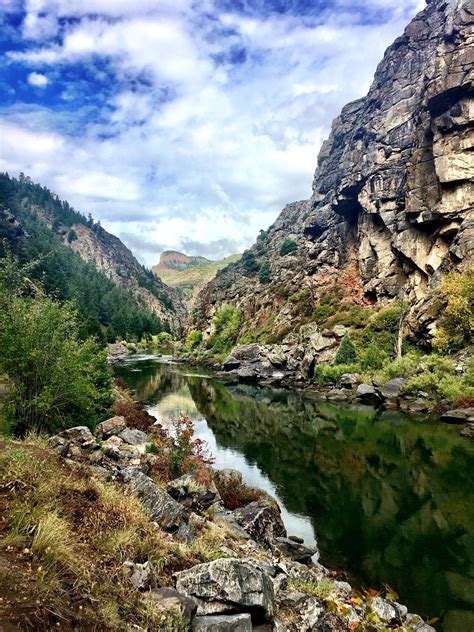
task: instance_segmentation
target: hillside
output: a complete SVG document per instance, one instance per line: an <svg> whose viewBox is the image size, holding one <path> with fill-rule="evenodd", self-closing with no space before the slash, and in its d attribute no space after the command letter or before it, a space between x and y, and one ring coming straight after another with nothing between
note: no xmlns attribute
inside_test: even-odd
<svg viewBox="0 0 474 632"><path fill-rule="evenodd" d="M118 312L126 304L130 304L126 314L116 314L113 330L117 333L153 331L170 328L175 331L179 330L184 320L185 308L177 292L163 283L150 271L140 265L131 252L118 238L104 230L91 216L87 218L70 207L69 203L60 201L56 195L22 175L19 180L0 173L0 208L2 212L0 232L24 261L40 259L38 273L46 274L47 289L57 294L63 299L74 298L83 304L84 316L96 322L95 330L111 324L111 312ZM136 327L137 320L151 318L157 322L151 327ZM92 303L105 302L109 305L92 309ZM105 295L111 292L116 295L112 300L106 299Z"/></svg>
<svg viewBox="0 0 474 632"><path fill-rule="evenodd" d="M174 251L166 251L161 254L160 263L151 269L165 283L171 287L180 289L184 294L187 299L191 299L197 290L198 291L208 282L214 278L218 271L231 264L235 263L240 259L241 255L232 255L221 260L212 261L203 257L196 257L190 256Z"/></svg>
<svg viewBox="0 0 474 632"><path fill-rule="evenodd" d="M331 134L320 150L311 199L287 205L273 225L256 240L237 265L217 275L199 294L191 319L191 325L209 334L213 317L221 306L230 303L240 311L241 335L263 341L267 335L280 340L300 324L315 321L323 326L333 313L347 314L352 307L377 308L397 301L409 305L408 329L414 339L429 345L440 312L436 300L441 278L451 270L469 274L473 261L474 176L472 86L473 15L468 0L432 1L419 13L387 51L378 67L368 95L345 106L333 123Z"/></svg>

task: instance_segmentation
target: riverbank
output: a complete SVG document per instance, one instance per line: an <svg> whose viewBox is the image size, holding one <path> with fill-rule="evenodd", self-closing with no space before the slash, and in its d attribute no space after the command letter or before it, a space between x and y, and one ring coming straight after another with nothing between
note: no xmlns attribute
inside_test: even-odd
<svg viewBox="0 0 474 632"><path fill-rule="evenodd" d="M324 342L312 342L309 328L297 345L275 345L243 344L235 346L221 362L210 354L202 351L191 353L178 352L174 360L184 364L205 366L214 371L219 378L236 382L297 389L314 400L344 402L371 406L383 410L396 410L432 420L439 419L444 422L459 425L461 435L474 440L474 423L473 390L474 370L471 349L450 358L435 356L407 356L376 372L367 370L353 364L336 365L328 363L331 357L308 350L311 344L324 347ZM338 331L329 340L333 352L344 333L343 328L334 328Z"/></svg>
<svg viewBox="0 0 474 632"><path fill-rule="evenodd" d="M145 430L129 426L146 423L136 407L128 422L119 415L100 424L94 436L86 427L71 428L46 441L3 441L0 462L1 497L4 519L0 525L0 568L14 569L8 584L0 583L0 617L21 629L31 620L38 631L58 624L65 629L81 629L176 630L330 630L374 630L399 629L429 632L434 629L406 609L390 591L359 593L338 575L314 561L315 550L286 532L277 502L263 491L244 485L239 471L210 469L190 435L183 444L178 433L191 427L183 417L177 426L174 440L161 426L150 426ZM28 524L17 520L19 504L36 506ZM176 471L177 456L186 444L194 447L186 453L188 465Z"/></svg>

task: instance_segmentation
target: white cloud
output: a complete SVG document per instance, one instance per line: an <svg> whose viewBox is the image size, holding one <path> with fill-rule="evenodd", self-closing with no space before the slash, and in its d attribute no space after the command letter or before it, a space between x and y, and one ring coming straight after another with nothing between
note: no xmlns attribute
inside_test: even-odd
<svg viewBox="0 0 474 632"><path fill-rule="evenodd" d="M37 72L33 72L28 75L27 80L29 84L35 87L44 88L49 82L49 78L45 75Z"/></svg>
<svg viewBox="0 0 474 632"><path fill-rule="evenodd" d="M157 261L152 242L172 248L184 247L219 256L230 254L225 248L244 248L253 242L260 229L269 226L285 203L309 197L318 149L329 130L330 122L346 102L364 95L384 50L403 29L409 17L418 8L419 0L367 0L364 7L387 11L385 19L365 25L348 0L338 0L331 9L309 20L285 14L255 17L220 12L210 0L200 3L193 0L45 0L28 0L22 35L31 41L28 48L10 53L10 60L35 70L28 77L45 77L50 72L56 78L79 61L86 65L99 58L108 64L119 89L109 97L98 116L73 135L67 117L76 115L26 105L4 111L0 167L14 174L23 171L46 185L85 213L90 212L114 233L128 235L129 242L151 265ZM77 82L64 86L63 103L83 105ZM92 70L98 89L112 78L102 70ZM242 64L231 63L234 48L242 52ZM62 36L51 43L51 37L59 32Z"/></svg>

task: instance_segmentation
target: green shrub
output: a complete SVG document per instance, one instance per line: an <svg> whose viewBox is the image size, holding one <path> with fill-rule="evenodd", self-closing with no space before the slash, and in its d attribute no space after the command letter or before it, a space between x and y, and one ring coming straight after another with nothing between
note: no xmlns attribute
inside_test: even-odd
<svg viewBox="0 0 474 632"><path fill-rule="evenodd" d="M366 370L378 370L383 367L388 358L388 354L385 350L380 348L374 340L365 347L359 350L358 357L361 367Z"/></svg>
<svg viewBox="0 0 474 632"><path fill-rule="evenodd" d="M26 275L8 257L0 261L0 372L8 376L10 386L5 405L4 413L11 423L15 434L23 435L30 431L43 431L50 432L80 423L91 427L106 414L111 403L111 386L106 361L106 354L93 339L80 340L80 325L77 313L70 304L62 304L44 295L41 289L24 280Z"/></svg>
<svg viewBox="0 0 474 632"><path fill-rule="evenodd" d="M474 397L474 388L469 382L471 378L470 369L464 378L457 375L455 369L455 362L445 357L440 356L436 354L433 354L422 357L419 365L419 372L408 381L403 390L404 392L415 395L420 391L426 392L432 399L439 400L445 399L449 402L453 402L462 397Z"/></svg>
<svg viewBox="0 0 474 632"><path fill-rule="evenodd" d="M412 351L405 355L392 361L385 363L381 372L377 376L380 381L384 382L397 377L408 378L412 378L418 373L419 369L421 354L420 352Z"/></svg>
<svg viewBox="0 0 474 632"><path fill-rule="evenodd" d="M348 373L356 373L360 368L358 364L347 364L331 365L323 363L315 365L314 376L314 381L321 386L324 386L334 384L338 381L343 374Z"/></svg>
<svg viewBox="0 0 474 632"><path fill-rule="evenodd" d="M198 347L202 343L203 337L202 332L198 330L191 330L187 335L185 344L187 351L191 351Z"/></svg>
<svg viewBox="0 0 474 632"><path fill-rule="evenodd" d="M383 360L394 356L396 343L398 336L400 320L406 310L406 306L402 303L396 303L382 308L371 317L365 328L354 337L358 349L362 350L367 349L370 345L374 345L383 358ZM374 366L371 368L380 368L380 366Z"/></svg>
<svg viewBox="0 0 474 632"><path fill-rule="evenodd" d="M213 321L214 327L214 331L207 342L207 348L214 354L221 354L229 352L235 343L239 334L241 323L241 317L240 310L231 305L224 305L216 314Z"/></svg>
<svg viewBox="0 0 474 632"><path fill-rule="evenodd" d="M464 274L456 273L449 274L444 277L440 288L443 305L443 311L438 323L438 329L433 340L433 346L442 351L457 350L470 343L474 326L474 269Z"/></svg>
<svg viewBox="0 0 474 632"><path fill-rule="evenodd" d="M268 261L264 261L260 267L259 278L261 284L268 284L270 281L271 277L270 270L270 266Z"/></svg>
<svg viewBox="0 0 474 632"><path fill-rule="evenodd" d="M286 255L295 253L298 249L298 247L297 243L292 240L288 239L284 239L280 247L280 251L279 252L280 256L286 256Z"/></svg>
<svg viewBox="0 0 474 632"><path fill-rule="evenodd" d="M343 339L338 350L334 361L334 365L343 365L352 364L357 361L357 352L354 346L347 334Z"/></svg>
<svg viewBox="0 0 474 632"><path fill-rule="evenodd" d="M255 256L251 251L248 250L243 253L241 260L240 260L244 270L244 274L247 276L252 276L259 272L260 266Z"/></svg>

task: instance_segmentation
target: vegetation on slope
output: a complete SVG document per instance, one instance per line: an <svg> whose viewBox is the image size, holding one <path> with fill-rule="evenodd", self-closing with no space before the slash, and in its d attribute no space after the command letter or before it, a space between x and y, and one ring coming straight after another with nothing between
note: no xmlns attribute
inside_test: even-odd
<svg viewBox="0 0 474 632"><path fill-rule="evenodd" d="M163 266L155 266L153 270L162 280L163 282L172 287L179 288L185 295L187 299L191 298L196 288L202 286L214 278L218 271L231 264L236 262L240 259L241 255L232 255L224 259L216 261L210 261L203 258L193 258L199 260L183 269L179 269L167 268Z"/></svg>
<svg viewBox="0 0 474 632"><path fill-rule="evenodd" d="M0 258L4 258L8 251L12 251L22 264L35 261L36 265L30 271L30 277L36 282L41 284L46 292L62 301L73 301L79 313L83 335L93 335L102 341L126 338L133 339L169 330L169 326L137 301L126 289L117 286L103 274L99 273L93 264L84 262L79 256L63 243L61 236L53 230L55 226L68 227L75 223L93 225L98 232L102 231L100 224L94 224L92 218L87 219L72 209L67 202L62 202L47 189L34 184L26 178L16 180L0 173ZM51 230L32 209L33 204L45 209L53 224ZM144 286L150 283L144 269L143 276ZM10 211L20 225L16 227L10 216ZM69 232L68 239L74 239L74 235Z"/></svg>

